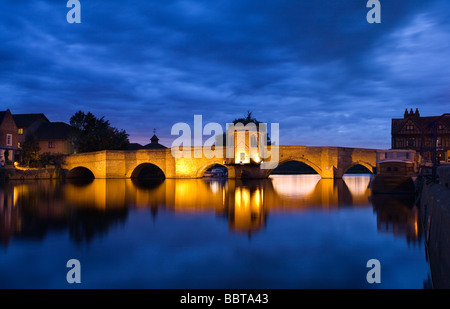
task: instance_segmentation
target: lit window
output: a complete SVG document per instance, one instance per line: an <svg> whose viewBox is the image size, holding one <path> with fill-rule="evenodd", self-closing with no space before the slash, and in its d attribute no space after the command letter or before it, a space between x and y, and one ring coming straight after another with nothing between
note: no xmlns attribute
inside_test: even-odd
<svg viewBox="0 0 450 309"><path fill-rule="evenodd" d="M7 134L6 137L6 145L8 146L12 146L12 134Z"/></svg>
<svg viewBox="0 0 450 309"><path fill-rule="evenodd" d="M412 125L407 125L406 128L408 131L414 130L414 126Z"/></svg>
<svg viewBox="0 0 450 309"><path fill-rule="evenodd" d="M49 141L48 144L48 148L55 148L54 142L53 141Z"/></svg>
<svg viewBox="0 0 450 309"><path fill-rule="evenodd" d="M18 130L18 134L21 135L23 135L23 128L19 128Z"/></svg>

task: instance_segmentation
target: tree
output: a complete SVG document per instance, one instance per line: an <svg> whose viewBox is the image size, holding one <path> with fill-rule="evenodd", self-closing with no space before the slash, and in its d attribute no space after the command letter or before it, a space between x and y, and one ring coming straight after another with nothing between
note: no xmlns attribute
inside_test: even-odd
<svg viewBox="0 0 450 309"><path fill-rule="evenodd" d="M65 155L60 153L52 153L46 152L39 155L39 162L41 167L44 167L48 165L52 165L58 168L62 168L61 167L65 162Z"/></svg>
<svg viewBox="0 0 450 309"><path fill-rule="evenodd" d="M37 163L39 160L39 150L40 152L39 142L37 138L34 134L30 133L28 133L25 138L25 140L22 146L22 158L26 166L30 166L30 164Z"/></svg>
<svg viewBox="0 0 450 309"><path fill-rule="evenodd" d="M235 125L239 123L243 124L244 126L250 123L254 123L256 126L257 130L259 130L259 125L263 122L258 121L256 118L252 117L252 112L250 111L248 111L246 116L242 118L238 118L234 119L232 123ZM222 142L225 147L226 144L226 133L223 133L222 136ZM271 143L269 134L267 134L267 144L270 145L271 145ZM220 140L220 135L219 135L217 136L216 137L216 141Z"/></svg>
<svg viewBox="0 0 450 309"><path fill-rule="evenodd" d="M236 125L237 123L241 123L244 125L246 125L250 123L254 123L257 127L258 128L260 123L262 123L259 121L255 119L257 118L252 118L252 112L248 111L247 114L248 115L244 118L238 118L233 121L233 124Z"/></svg>
<svg viewBox="0 0 450 309"><path fill-rule="evenodd" d="M104 117L100 118L95 117L91 112L86 113L79 111L70 118L70 123L73 129L71 133L71 141L76 152L90 152L104 150L125 150L129 143L128 135L125 130L118 130L117 128L111 127L109 121L104 119Z"/></svg>

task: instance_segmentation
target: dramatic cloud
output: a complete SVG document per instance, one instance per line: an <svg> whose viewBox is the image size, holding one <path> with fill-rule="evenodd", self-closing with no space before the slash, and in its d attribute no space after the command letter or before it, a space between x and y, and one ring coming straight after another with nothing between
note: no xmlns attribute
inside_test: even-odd
<svg viewBox="0 0 450 309"><path fill-rule="evenodd" d="M381 1L382 24L369 24L366 20L366 0L335 1L265 0L175 0L121 1L81 0L82 24L70 24L65 20L68 9L64 0L36 0L22 1L4 0L0 7L0 79L1 111L10 108L13 113L44 112L51 121L68 121L77 110L89 111L110 120L113 126L126 130L134 142L147 143L155 127L162 143L169 145L174 138L170 134L171 126L177 122L193 123L194 114L202 114L204 122L218 122L224 125L250 110L259 121L280 123L281 144L329 145L383 148L390 148L390 119L402 117L405 108L419 108L422 115L438 115L450 111L450 59L448 55L450 41L449 2L445 0L420 1L409 0Z"/></svg>

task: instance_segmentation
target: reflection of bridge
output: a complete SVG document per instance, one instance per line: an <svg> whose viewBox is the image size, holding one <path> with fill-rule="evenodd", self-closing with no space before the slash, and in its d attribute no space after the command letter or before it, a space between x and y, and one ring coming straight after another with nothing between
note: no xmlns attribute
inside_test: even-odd
<svg viewBox="0 0 450 309"><path fill-rule="evenodd" d="M347 176L342 179L322 179L317 175L306 175L280 176L276 175L266 180L251 180L205 181L201 179L169 179L162 181L142 183L127 179L97 179L88 184L82 185L68 184L65 190L65 198L68 203L79 208L88 208L106 211L128 207L149 208L155 213L163 208L178 213L198 213L211 212L228 217L230 229L237 231L248 232L258 230L265 226L265 219L268 214L274 212L295 212L313 209L336 209L342 207L366 207L370 205L369 176Z"/></svg>
<svg viewBox="0 0 450 309"><path fill-rule="evenodd" d="M347 176L342 179L321 179L316 175L274 175L268 180L250 180L206 181L202 179L189 179L169 180L141 183L126 179L98 179L87 184L68 184L65 190L65 198L70 204L82 207L89 207L103 210L128 206L145 207L159 207L163 204L166 209L172 209L177 212L218 211L228 208L233 208L240 203L239 209L250 208L263 208L267 211L299 210L315 208L324 209L331 209L343 206L369 206L370 189L368 187L370 177L366 175L360 176Z"/></svg>
<svg viewBox="0 0 450 309"><path fill-rule="evenodd" d="M36 233L42 234L49 228L67 226L74 229L71 233L78 238L91 237L94 231L103 233L111 223L125 220L129 209L149 209L155 218L159 211L170 211L177 214L196 213L213 213L227 219L230 230L248 233L261 229L266 225L267 216L276 213L295 213L311 210L329 210L350 207L370 207L370 190L368 186L371 177L367 175L346 176L341 179L322 179L317 175L275 175L266 180L250 180L206 181L202 179L168 179L161 181L141 183L130 179L97 179L85 184L53 182L11 182L0 189L0 243L7 244L12 235L22 234L29 235ZM372 201L378 216L379 229L406 234L410 240L417 236L417 217L410 207L406 206L394 199L375 196Z"/></svg>
<svg viewBox="0 0 450 309"><path fill-rule="evenodd" d="M207 158L203 155L201 147L191 147L191 158L174 158L170 149L141 150L133 151L102 151L90 153L84 153L68 156L64 167L73 175L83 170L89 170L95 178L137 178L143 169L150 166L156 167L164 174L165 178L201 178L206 170L216 164L227 166L229 178L267 178L273 170L262 169L256 164L229 164L222 158ZM281 146L279 146L279 164L291 161L298 161L306 164L313 168L322 178L341 178L350 167L357 165L361 165L373 172L376 165L376 149L370 149L331 147L282 146ZM225 158L225 147L223 151Z"/></svg>

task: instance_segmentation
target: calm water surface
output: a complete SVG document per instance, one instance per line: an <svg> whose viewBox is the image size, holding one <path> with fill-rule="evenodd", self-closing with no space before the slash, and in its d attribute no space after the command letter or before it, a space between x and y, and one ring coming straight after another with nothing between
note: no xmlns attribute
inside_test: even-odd
<svg viewBox="0 0 450 309"><path fill-rule="evenodd" d="M130 180L97 180L83 184L46 181L26 182L9 182L0 187L0 288L74 288L66 280L68 259L78 259L81 264L81 283L77 288L331 288L421 288L430 280L418 210L411 199L392 196L372 196L369 187L370 175L345 176L343 180L326 180L314 175L277 175L262 181L166 180L154 183L140 183ZM367 269L366 264L369 259L378 259L381 264L381 284L369 284L366 280Z"/></svg>

